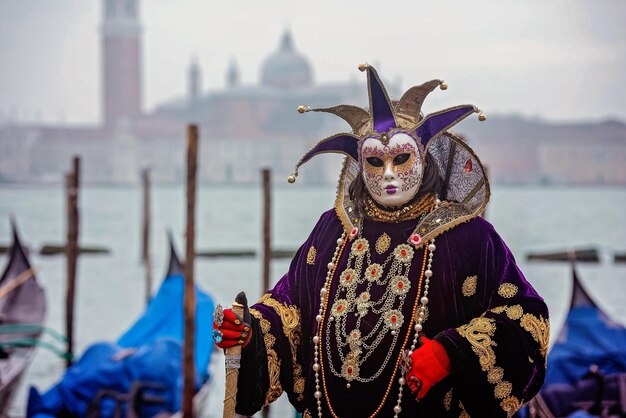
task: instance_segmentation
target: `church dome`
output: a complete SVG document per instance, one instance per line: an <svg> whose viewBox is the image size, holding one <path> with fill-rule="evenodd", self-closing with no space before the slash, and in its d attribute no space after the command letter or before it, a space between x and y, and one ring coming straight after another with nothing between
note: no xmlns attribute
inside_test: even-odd
<svg viewBox="0 0 626 418"><path fill-rule="evenodd" d="M307 86L313 84L313 75L312 68L307 58L297 52L294 47L291 32L287 30L282 37L279 49L267 57L264 61L261 68L261 83L266 86L281 88L291 88Z"/></svg>

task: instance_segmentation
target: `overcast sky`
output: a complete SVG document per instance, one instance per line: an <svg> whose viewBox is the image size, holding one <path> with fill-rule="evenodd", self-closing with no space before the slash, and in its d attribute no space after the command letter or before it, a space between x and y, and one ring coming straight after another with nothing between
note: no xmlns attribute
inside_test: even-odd
<svg viewBox="0 0 626 418"><path fill-rule="evenodd" d="M380 63L380 74L387 79L401 78L404 89L432 78L444 78L451 86L444 96L429 102L424 108L470 102L484 109L488 114L517 113L554 120L626 118L626 0L570 1L509 0L451 1L374 1L358 0L310 1L266 0L260 1L144 0L140 3L143 27L144 106L147 111L163 101L184 94L190 57L195 54L202 66L203 90L222 87L229 60L236 57L244 83L257 83L262 60L276 48L281 34L287 26L292 29L296 48L312 61L316 82L339 81L362 76L355 67L361 62ZM101 0L0 0L0 119L13 118L50 121L95 122L100 118L100 56L99 29L101 10Z"/></svg>

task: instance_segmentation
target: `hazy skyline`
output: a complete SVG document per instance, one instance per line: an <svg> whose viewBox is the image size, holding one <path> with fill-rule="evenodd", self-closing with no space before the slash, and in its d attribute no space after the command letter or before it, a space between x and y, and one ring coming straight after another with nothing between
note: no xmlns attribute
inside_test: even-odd
<svg viewBox="0 0 626 418"><path fill-rule="evenodd" d="M341 81L362 76L355 67L361 62L380 63L380 73L388 80L400 79L404 88L434 78L443 78L451 85L447 93L434 95L425 106L427 111L462 102L474 103L488 114L516 113L556 120L626 118L626 3L620 0L593 2L559 0L551 2L530 1L432 2L426 5L416 1L397 1L393 9L374 1L350 0L331 2L294 2L275 0L245 4L234 2L143 0L140 7L143 27L143 70L144 110L148 111L159 103L185 94L187 68L193 54L201 65L204 91L224 87L224 76L231 57L237 60L244 84L255 84L264 58L275 50L285 28L292 29L296 48L312 62L316 82ZM100 120L100 44L101 0L0 0L0 15L4 21L0 43L0 120L17 117L23 121L59 121L93 123Z"/></svg>

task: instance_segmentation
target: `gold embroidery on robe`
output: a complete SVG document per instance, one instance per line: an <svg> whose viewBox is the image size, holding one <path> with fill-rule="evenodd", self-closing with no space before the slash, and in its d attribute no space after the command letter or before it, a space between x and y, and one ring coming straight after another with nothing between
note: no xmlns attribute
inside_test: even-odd
<svg viewBox="0 0 626 418"><path fill-rule="evenodd" d="M490 310L493 312L499 314L505 312L508 317L513 320L516 320L522 317L523 313L523 308L519 305L515 305L511 306L503 305L504 306L499 306Z"/></svg>
<svg viewBox="0 0 626 418"><path fill-rule="evenodd" d="M463 283L462 288L462 292L463 296L469 297L474 295L476 291L477 283L477 276L475 275L473 276L468 276Z"/></svg>
<svg viewBox="0 0 626 418"><path fill-rule="evenodd" d="M261 313L252 307L250 310L250 314L259 320L260 322L264 337L268 361L269 387L266 396L265 405L268 405L279 397L283 392L279 377L280 375L280 361L273 347L276 340L274 336L271 333L271 325L269 321L263 317Z"/></svg>
<svg viewBox="0 0 626 418"><path fill-rule="evenodd" d="M507 413L507 417L511 417L521 408L522 404L523 403L514 396L509 396L500 403L501 408Z"/></svg>
<svg viewBox="0 0 626 418"><path fill-rule="evenodd" d="M294 306L287 306L273 299L270 294L265 294L258 302L274 309L280 317L283 327L283 331L289 342L292 355L294 391L298 395L297 399L302 401L305 385L305 380L302 376L302 366L298 363L297 352L300 342L300 312L298 308Z"/></svg>
<svg viewBox="0 0 626 418"><path fill-rule="evenodd" d="M504 370L500 367L496 366L497 367L494 367L488 371L487 378L489 383L496 384L503 379L504 374Z"/></svg>
<svg viewBox="0 0 626 418"><path fill-rule="evenodd" d="M452 389L450 389L445 395L443 400L443 404L444 408L446 411L450 411L451 407L452 399Z"/></svg>
<svg viewBox="0 0 626 418"><path fill-rule="evenodd" d="M473 351L478 355L480 364L483 371L487 371L495 366L495 354L492 347L496 345L491 339L496 328L494 319L482 317L478 317L471 320L469 324L456 328L460 335L468 340L472 346Z"/></svg>
<svg viewBox="0 0 626 418"><path fill-rule="evenodd" d="M511 394L512 389L512 385L510 382L506 381L499 381L496 385L494 389L494 396L499 399L501 399L505 398Z"/></svg>
<svg viewBox="0 0 626 418"><path fill-rule="evenodd" d="M509 412L515 408L514 400L518 398L509 396L514 388L510 382L504 380L504 369L495 365L496 359L495 353L492 347L497 344L491 340L496 329L495 319L482 316L477 318L472 319L469 324L456 328L460 335L468 340L472 346L473 351L478 355L480 364L483 370L487 372L487 379L489 383L494 384L494 397L498 399L507 398L502 401L500 405L508 416L512 416L519 408L518 406L512 413ZM523 309L518 304L512 307L502 306L494 308L490 311L497 313L507 312L507 315L515 316ZM469 417L464 409L459 417ZM462 403L458 404L462 407Z"/></svg>
<svg viewBox="0 0 626 418"><path fill-rule="evenodd" d="M506 298L511 298L515 296L517 294L518 288L517 286L511 283L502 283L498 289L498 293L501 297Z"/></svg>
<svg viewBox="0 0 626 418"><path fill-rule="evenodd" d="M532 337L539 343L541 355L545 358L547 353L549 343L550 329L549 321L540 316L539 318L531 314L528 313L523 315L520 321L521 326L527 331L531 333Z"/></svg>
<svg viewBox="0 0 626 418"><path fill-rule="evenodd" d="M384 254L389 248L391 243L391 239L389 235L387 233L383 233L377 240L375 244L375 248L378 254Z"/></svg>
<svg viewBox="0 0 626 418"><path fill-rule="evenodd" d="M316 264L315 263L316 257L316 250L314 246L311 246L307 254L307 258L306 260L307 264L312 265Z"/></svg>
<svg viewBox="0 0 626 418"><path fill-rule="evenodd" d="M461 414L460 412L459 418L471 418L469 414L466 411L464 407L464 406L460 400L459 402L459 407L461 410Z"/></svg>
<svg viewBox="0 0 626 418"><path fill-rule="evenodd" d="M504 306L499 306L492 309L491 308L491 312L493 312L499 314L506 311L507 307L506 305L502 305Z"/></svg>

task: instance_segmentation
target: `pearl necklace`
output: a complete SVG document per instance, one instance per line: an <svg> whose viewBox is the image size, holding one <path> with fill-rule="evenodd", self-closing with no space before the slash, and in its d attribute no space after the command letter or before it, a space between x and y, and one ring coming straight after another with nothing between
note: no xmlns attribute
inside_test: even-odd
<svg viewBox="0 0 626 418"><path fill-rule="evenodd" d="M315 377L315 390L314 395L317 405L318 417L322 418L322 396L319 373L321 368L319 360L319 356L321 349L321 332L322 328L321 324L328 302L327 293L330 289L330 285L336 270L336 264L346 245L346 234L342 233L341 237L337 241L337 246L334 252L332 259L327 266L327 272L325 284L320 290L320 306L316 321L318 323L317 334L313 337L314 349L314 360L313 369ZM406 355L409 356L414 352L419 340L423 328L423 324L426 314L426 306L429 302L429 283L433 274L432 269L432 263L435 249L435 239L433 238L427 248L428 252L428 259L426 269L424 272L425 281L423 294L419 301L419 306L415 320L414 330L415 332L411 346ZM402 410L401 405L402 401L403 389L406 384L405 376L407 371L405 367L401 367L398 380L399 388L397 401L394 407L394 418L398 418ZM441 202L437 197L435 200L435 208L436 210ZM374 417L380 410L382 403L381 404L370 418ZM329 408L334 418L338 418L334 413L329 403ZM351 238L357 235L352 232ZM400 355L401 357L405 354L401 351ZM419 288L417 296L419 298Z"/></svg>

